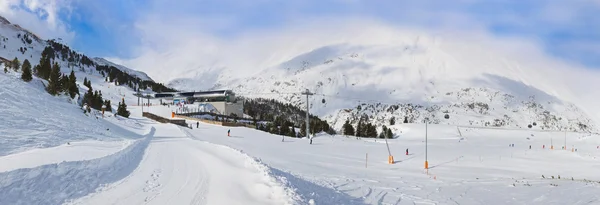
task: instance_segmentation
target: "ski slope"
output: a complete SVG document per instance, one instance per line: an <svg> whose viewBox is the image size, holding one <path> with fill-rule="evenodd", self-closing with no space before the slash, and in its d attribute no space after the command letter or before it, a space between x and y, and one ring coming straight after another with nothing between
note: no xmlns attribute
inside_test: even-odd
<svg viewBox="0 0 600 205"><path fill-rule="evenodd" d="M105 187L100 192L73 202L73 204L293 204L294 193L284 187L279 180L268 175L268 168L251 158L227 147L219 146L191 139L178 127L174 125L168 125L152 124L157 130L147 149L147 153L136 170L123 180Z"/></svg>
<svg viewBox="0 0 600 205"><path fill-rule="evenodd" d="M409 125L397 126L402 132L398 139L389 140L389 145L396 164L387 164L388 154L384 140L358 139L351 137L322 135L315 138L311 146L306 139L284 138L259 131L246 128L229 128L206 124L201 124L200 128L189 131L195 138L240 149L252 156L258 157L269 166L277 168L288 176L308 181L326 191L297 189L301 196L314 196L316 204L521 204L591 204L600 203L600 178L597 173L600 168L600 150L596 148L600 143L598 136L591 136L587 134L567 133L567 150L559 150L564 142L564 133L539 132L535 131L461 128L461 138L455 126L431 125L428 130L428 157L430 169L425 171L424 166L425 156L424 125ZM225 136L228 129L232 129L232 137ZM551 138L555 148L550 150ZM336 196L336 200L329 200L331 195ZM570 148L578 148L575 153ZM408 147L409 155L404 154ZM584 182L591 179L595 182ZM515 143L515 147L508 146Z"/></svg>
<svg viewBox="0 0 600 205"><path fill-rule="evenodd" d="M120 141L124 139L135 139L139 136L130 132L137 129L136 124L129 123L130 130L114 125L116 121L128 122L128 120L110 117L104 118L84 114L77 104L65 96L53 97L44 90L44 82L37 78L27 84L20 79L20 73L12 73L8 74L0 73L0 117L2 121L0 125L0 156L26 151L35 148L45 148L63 145L69 142L86 140L103 141Z"/></svg>
<svg viewBox="0 0 600 205"><path fill-rule="evenodd" d="M86 114L71 100L64 96L51 96L44 91L44 82L36 78L30 83L21 81L16 73L0 73L0 115L3 119L0 128L0 204L106 204L108 200L118 204L163 204L167 203L224 204L295 204L298 199L293 190L289 189L283 178L276 178L271 175L270 169L246 154L223 146L218 146L190 138L175 125L157 124L148 119L141 118L141 112L134 112L129 120L106 112L104 118L97 112ZM94 87L104 91L109 99L123 96L132 90L104 82L89 75ZM136 99L127 94L128 103ZM85 77L86 73L76 73Z"/></svg>
<svg viewBox="0 0 600 205"><path fill-rule="evenodd" d="M141 106L130 106L131 119L124 119L107 113L105 118L85 115L66 99L47 95L36 82L26 83L11 75L0 74L1 85L15 87L21 92L6 88L1 92L6 123L2 123L2 146L6 152L0 159L0 204L456 204L589 204L600 203L600 179L596 173L600 168L600 139L597 135L530 130L486 129L445 125L430 125L428 131L428 157L430 168L427 173L423 168L425 155L424 124L403 124L392 126L400 137L387 141L396 164L387 164L388 152L384 141L341 136L318 135L311 146L307 140L279 136L248 128L224 127L201 123L198 128L188 129L169 124L160 124L141 117ZM27 138L30 128L16 126L23 122L32 119L41 131L31 141L10 139ZM166 117L174 107L150 106L150 111ZM100 82L95 82L110 95L118 96L119 86L100 86ZM46 110L47 115L39 116L27 109L32 106ZM46 119L57 124L36 122L37 119ZM566 135L567 150L560 150ZM54 143L36 147L38 141ZM232 131L231 137L227 137L227 129ZM129 101L136 99L126 95ZM549 150L551 142L555 149Z"/></svg>

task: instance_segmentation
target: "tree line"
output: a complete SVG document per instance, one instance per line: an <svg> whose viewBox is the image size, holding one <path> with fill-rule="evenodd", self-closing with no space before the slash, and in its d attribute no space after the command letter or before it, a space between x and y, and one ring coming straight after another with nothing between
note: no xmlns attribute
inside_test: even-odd
<svg viewBox="0 0 600 205"><path fill-rule="evenodd" d="M16 56L12 61L5 61L4 73L8 73L10 69L16 72L21 71L21 79L26 82L32 81L34 75L39 78L47 81L46 90L49 94L55 96L63 94L68 95L72 100L80 94L76 76L72 69L69 75L62 74L60 65L56 60L57 57L72 63L75 62L81 65L94 65L94 62L84 55L78 54L61 44L52 41L48 41L50 45L43 50L38 64L32 67L31 62L26 58L22 64ZM104 105L106 111L112 112L110 100L103 100L101 91L95 91L92 89L91 82L86 78L83 83L89 90L83 95L82 106L85 104L94 109L101 110ZM130 115L123 100L118 107L117 114L126 117ZM144 84L159 87L152 84L154 82Z"/></svg>
<svg viewBox="0 0 600 205"><path fill-rule="evenodd" d="M390 128L389 128L384 125L382 127L382 131L378 133L375 125L367 121L364 116L360 118L358 123L356 127L351 124L349 119L345 122L342 128L343 130L343 134L345 135L361 137L370 138L393 138L394 135Z"/></svg>
<svg viewBox="0 0 600 205"><path fill-rule="evenodd" d="M244 99L244 113L250 116L254 121L258 129L275 134L290 136L306 136L306 111L289 103L283 103L273 99L255 98L257 99ZM309 115L309 122L310 128L309 132L313 134L321 132L325 132L333 135L335 132L326 121L322 120L318 117L313 115ZM256 121L268 121L264 125L256 123ZM294 127L301 127L297 135Z"/></svg>

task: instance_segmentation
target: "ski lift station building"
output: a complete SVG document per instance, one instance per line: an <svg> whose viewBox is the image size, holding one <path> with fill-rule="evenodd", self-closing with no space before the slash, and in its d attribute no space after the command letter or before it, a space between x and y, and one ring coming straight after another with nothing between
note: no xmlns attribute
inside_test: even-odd
<svg viewBox="0 0 600 205"><path fill-rule="evenodd" d="M205 103L210 104L219 112L218 114L226 115L230 116L233 114L240 117L243 117L243 101L237 99L235 93L231 90L216 90L212 91L195 91L179 92L157 93L149 94L151 93L138 93L137 96L140 97L154 99L162 99L163 102L166 103L165 101L172 101L173 104L183 103L188 104L201 104Z"/></svg>

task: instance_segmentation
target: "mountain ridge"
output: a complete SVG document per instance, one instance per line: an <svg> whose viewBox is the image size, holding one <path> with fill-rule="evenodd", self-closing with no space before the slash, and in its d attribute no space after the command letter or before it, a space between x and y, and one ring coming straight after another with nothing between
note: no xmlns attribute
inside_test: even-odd
<svg viewBox="0 0 600 205"><path fill-rule="evenodd" d="M305 97L299 93L307 89L319 94L311 98L311 113L326 117L335 129L341 130L341 124L347 119L356 124L359 118L365 113L356 109L358 105L369 105L386 104L390 106L409 105L417 105L418 115L404 112L394 114L396 118L410 117L415 119L409 121L422 123L425 117L435 117L435 123L443 123L442 108L456 114L449 119L462 118L462 120L449 122L458 125L480 124L482 126L494 126L518 128L525 128L532 124L540 124L537 129L597 132L596 119L591 118L590 114L571 102L575 100L574 88L564 85L560 78L574 78L564 75L564 68L548 69L541 72L539 67L521 63L510 59L480 45L467 45L434 37L417 36L402 43L388 45L380 44L354 44L350 43L334 44L317 47L289 58L276 65L256 69L259 74L245 77L236 76L234 68L224 67L220 69L208 68L194 72L210 72L209 76L197 75L188 79L184 76L168 83L178 89L191 90L216 89L231 89L243 96L277 99L283 102L305 107ZM385 126L390 117L382 107L367 114L372 122ZM503 112L479 113L474 106L480 103L489 104L489 108ZM447 93L459 93L467 88L473 90L464 94L468 98L461 99L454 95L446 96ZM459 111L458 107L467 107L467 111ZM504 103L491 105L494 100ZM496 96L513 96L505 99ZM479 115L469 117L460 115ZM349 110L352 114L343 114ZM472 119L477 117L486 119ZM347 98L352 95L354 99Z"/></svg>
<svg viewBox="0 0 600 205"><path fill-rule="evenodd" d="M54 46L51 44L63 45L63 44L54 40L44 40L30 31L16 24L12 24L9 20L1 16L0 17L0 24L1 28L0 37L2 37L0 44L0 57L9 60L11 60L16 57L22 62L27 59L33 64L37 63L41 57L41 54L44 49L49 46ZM114 67L126 73L130 74L143 80L153 81L146 73L128 68L122 65L111 62L103 58L96 57L91 59L95 65L105 65ZM63 65L63 72L69 72L68 68L73 68L77 67L82 68L87 66L85 65L77 65L70 63L61 62ZM67 46L64 46L78 58L87 57L85 54L73 50Z"/></svg>

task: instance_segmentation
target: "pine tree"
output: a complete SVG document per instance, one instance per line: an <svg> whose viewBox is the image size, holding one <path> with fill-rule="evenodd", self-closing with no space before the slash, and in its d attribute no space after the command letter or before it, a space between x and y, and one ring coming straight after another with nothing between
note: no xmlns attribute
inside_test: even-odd
<svg viewBox="0 0 600 205"><path fill-rule="evenodd" d="M268 131L272 134L279 134L280 129L279 128L278 126L272 125L270 130Z"/></svg>
<svg viewBox="0 0 600 205"><path fill-rule="evenodd" d="M304 137L308 136L307 135L306 130L306 123L302 123L300 130L300 135Z"/></svg>
<svg viewBox="0 0 600 205"><path fill-rule="evenodd" d="M101 110L101 108L103 104L102 93L101 91L96 91L98 92L94 99L95 100L94 105L97 106L96 109Z"/></svg>
<svg viewBox="0 0 600 205"><path fill-rule="evenodd" d="M364 124L362 118L361 118L358 123L355 135L359 137L364 137Z"/></svg>
<svg viewBox="0 0 600 205"><path fill-rule="evenodd" d="M51 95L55 95L59 94L60 90L60 65L59 67L58 63L54 63L49 78L49 83L47 89L47 90Z"/></svg>
<svg viewBox="0 0 600 205"><path fill-rule="evenodd" d="M12 60L11 65L11 66L14 70L15 71L19 71L20 67L21 66L19 61L17 57L16 57Z"/></svg>
<svg viewBox="0 0 600 205"><path fill-rule="evenodd" d="M395 117L392 117L390 120L390 125L395 125Z"/></svg>
<svg viewBox="0 0 600 205"><path fill-rule="evenodd" d="M76 83L76 77L73 70L72 70L69 76L68 89L69 96L72 98L76 98L74 97L79 94L79 90Z"/></svg>
<svg viewBox="0 0 600 205"><path fill-rule="evenodd" d="M124 101L124 98L121 103L120 102L118 107L117 114L118 115L128 118L130 116L130 112L127 110L127 106Z"/></svg>
<svg viewBox="0 0 600 205"><path fill-rule="evenodd" d="M60 81L61 91L62 92L68 93L69 89L69 78L68 76L63 74Z"/></svg>
<svg viewBox="0 0 600 205"><path fill-rule="evenodd" d="M393 134L391 130L391 129L388 128L386 132L387 136L387 138L394 138Z"/></svg>
<svg viewBox="0 0 600 205"><path fill-rule="evenodd" d="M88 87L88 89L92 89L91 82L92 81L88 80L85 76L84 79L84 84L83 82L84 86Z"/></svg>
<svg viewBox="0 0 600 205"><path fill-rule="evenodd" d="M88 89L88 91L84 94L82 103L89 105L87 106L91 107L91 105L93 98L92 100L93 96L93 92L92 89Z"/></svg>
<svg viewBox="0 0 600 205"><path fill-rule="evenodd" d="M100 101L101 102L101 98L98 91L96 90L92 96L91 103L91 105L90 106L95 109L100 110L101 106L101 104L102 103L98 103L99 101L98 99L100 99Z"/></svg>
<svg viewBox="0 0 600 205"><path fill-rule="evenodd" d="M403 124L404 122L405 124L410 122L407 121L409 120L407 119L409 118L405 117L404 120Z"/></svg>
<svg viewBox="0 0 600 205"><path fill-rule="evenodd" d="M106 100L105 99L104 104L106 107L105 111L108 112L112 112L111 103L111 101L110 100Z"/></svg>
<svg viewBox="0 0 600 205"><path fill-rule="evenodd" d="M51 64L50 59L49 59L43 55L41 56L39 64L34 67L34 74L40 78L47 80L49 79L51 68Z"/></svg>
<svg viewBox="0 0 600 205"><path fill-rule="evenodd" d="M371 124L370 127L370 137L375 138L378 136L377 130L375 125Z"/></svg>
<svg viewBox="0 0 600 205"><path fill-rule="evenodd" d="M379 133L379 138L386 138L387 134L387 129L388 129L384 124L382 127L382 130L380 134Z"/></svg>
<svg viewBox="0 0 600 205"><path fill-rule="evenodd" d="M289 126L287 121L284 121L281 126L279 132L280 130L279 134L282 135L289 135L290 129L289 131Z"/></svg>
<svg viewBox="0 0 600 205"><path fill-rule="evenodd" d="M349 119L348 121L347 119L343 126L343 133L344 135L348 135L352 136L355 135L354 131L354 127L349 123Z"/></svg>
<svg viewBox="0 0 600 205"><path fill-rule="evenodd" d="M293 126L290 128L289 135L291 137L296 137L296 132L294 127Z"/></svg>
<svg viewBox="0 0 600 205"><path fill-rule="evenodd" d="M329 133L330 129L330 128L329 124L325 121L321 121L320 126L321 124L320 128L321 126L321 130Z"/></svg>
<svg viewBox="0 0 600 205"><path fill-rule="evenodd" d="M5 65L4 68L4 72L7 73L8 73L8 65ZM1 65L2 65L1 61L0 64Z"/></svg>
<svg viewBox="0 0 600 205"><path fill-rule="evenodd" d="M32 79L32 73L31 66L30 62L26 59L23 64L22 67L23 72L22 73L21 78L26 82L30 82Z"/></svg>

